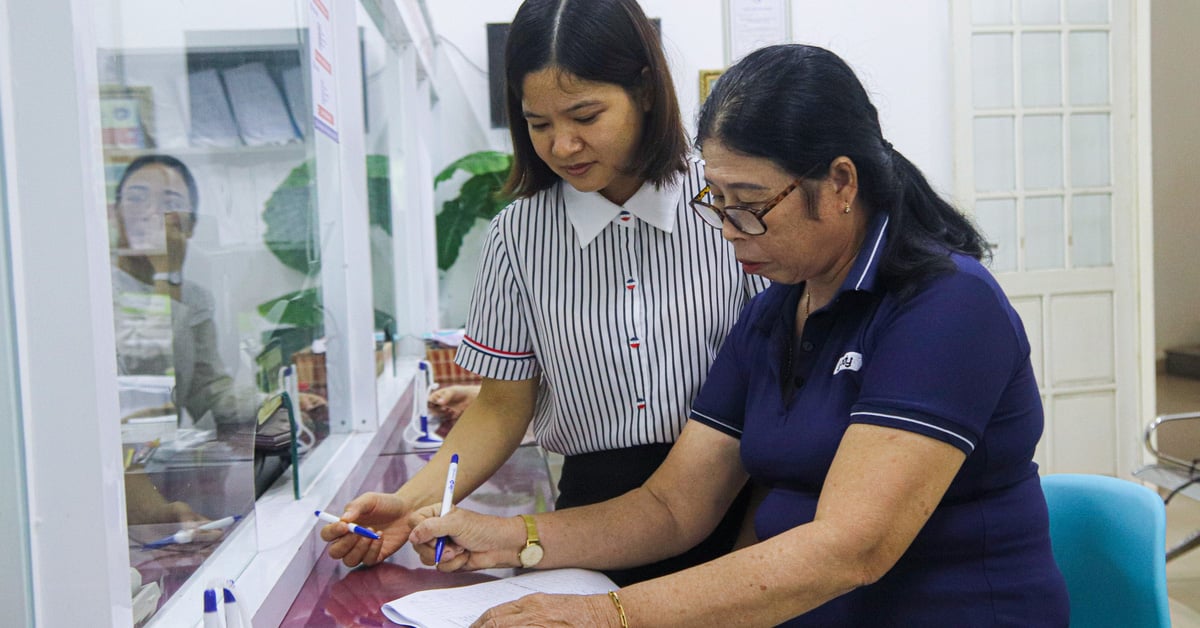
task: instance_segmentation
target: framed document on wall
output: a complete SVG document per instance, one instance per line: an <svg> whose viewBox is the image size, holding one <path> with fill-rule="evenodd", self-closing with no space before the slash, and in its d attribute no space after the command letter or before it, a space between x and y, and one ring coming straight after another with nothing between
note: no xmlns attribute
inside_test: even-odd
<svg viewBox="0 0 1200 628"><path fill-rule="evenodd" d="M699 71L699 98L698 102L702 104L707 98L720 76L724 73L725 69L708 69Z"/></svg>
<svg viewBox="0 0 1200 628"><path fill-rule="evenodd" d="M725 18L726 66L730 65L752 51L765 46L791 42L790 0L724 0L725 8Z"/></svg>

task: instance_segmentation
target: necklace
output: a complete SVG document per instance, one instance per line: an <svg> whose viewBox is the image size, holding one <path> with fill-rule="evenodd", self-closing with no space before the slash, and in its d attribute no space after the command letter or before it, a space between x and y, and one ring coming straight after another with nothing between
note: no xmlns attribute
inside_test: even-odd
<svg viewBox="0 0 1200 628"><path fill-rule="evenodd" d="M804 318L807 319L811 311L811 293L806 287L805 293L805 297Z"/></svg>

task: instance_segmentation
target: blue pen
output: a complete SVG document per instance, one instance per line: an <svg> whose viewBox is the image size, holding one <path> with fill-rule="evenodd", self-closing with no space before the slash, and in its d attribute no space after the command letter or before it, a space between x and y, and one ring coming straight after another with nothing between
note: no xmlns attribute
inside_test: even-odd
<svg viewBox="0 0 1200 628"><path fill-rule="evenodd" d="M203 599L204 608L203 619L203 624L204 628L220 628L221 624L218 612L216 591L212 587L204 590Z"/></svg>
<svg viewBox="0 0 1200 628"><path fill-rule="evenodd" d="M155 541L146 544L142 547L149 549L155 549L163 547L170 544L183 544L192 542L197 531L206 531L223 529L228 527L242 518L241 516L228 516L199 526L195 528L184 529Z"/></svg>
<svg viewBox="0 0 1200 628"><path fill-rule="evenodd" d="M439 516L445 516L452 508L457 469L459 460L458 454L453 454L448 468L446 481ZM435 547L435 567L439 565L444 549L447 536L438 537Z"/></svg>
<svg viewBox="0 0 1200 628"><path fill-rule="evenodd" d="M345 524L351 532L373 540L377 540L381 537L371 530L354 523L345 521L331 514L319 510L314 512L318 519L330 523L336 523L340 522Z"/></svg>
<svg viewBox="0 0 1200 628"><path fill-rule="evenodd" d="M224 587L223 591L225 611L225 628L242 628L241 617L236 598L233 592L230 588Z"/></svg>

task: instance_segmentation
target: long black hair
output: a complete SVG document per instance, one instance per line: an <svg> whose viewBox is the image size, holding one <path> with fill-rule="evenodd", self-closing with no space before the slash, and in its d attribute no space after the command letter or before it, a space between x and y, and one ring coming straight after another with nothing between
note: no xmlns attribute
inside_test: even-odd
<svg viewBox="0 0 1200 628"><path fill-rule="evenodd" d="M116 201L120 203L126 182L134 173L148 166L159 165L176 171L182 178L187 188L190 205L190 224L194 226L197 216L197 211L199 199L197 184L189 168L181 161L173 156L162 154L149 154L138 157L127 165L116 187Z"/></svg>
<svg viewBox="0 0 1200 628"><path fill-rule="evenodd" d="M690 151L669 69L662 50L658 33L635 0L526 0L519 8L510 26L505 53L506 99L508 120L514 151L514 162L504 189L506 194L519 197L529 196L554 184L560 179L535 153L522 108L524 79L530 74L548 68L557 68L583 80L618 85L639 102L646 98L650 102L640 142L631 160L636 176L659 185L665 182L675 173L683 171Z"/></svg>
<svg viewBox="0 0 1200 628"><path fill-rule="evenodd" d="M782 169L798 176L813 172L818 180L827 176L830 163L839 156L851 158L859 174L859 194L868 210L889 212L888 243L880 261L880 279L903 296L910 295L924 279L953 268L949 252L959 252L981 260L989 254L984 238L970 221L933 190L921 171L883 138L877 112L858 78L843 60L830 51L814 46L792 44L766 47L749 54L722 75L699 113L696 145L699 149L710 138L741 154L768 159ZM805 186L810 215L816 217L815 186Z"/></svg>

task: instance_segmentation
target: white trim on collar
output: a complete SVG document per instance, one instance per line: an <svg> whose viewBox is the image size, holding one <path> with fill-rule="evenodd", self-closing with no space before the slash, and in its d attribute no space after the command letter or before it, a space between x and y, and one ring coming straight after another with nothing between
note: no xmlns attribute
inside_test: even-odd
<svg viewBox="0 0 1200 628"><path fill-rule="evenodd" d="M584 193L579 191L564 181L560 182L567 216L575 230L581 248L585 248L600 232L617 218L624 209L639 219L667 233L673 232L683 184L682 175L677 175L659 188L647 181L623 206L618 206L602 196L599 192Z"/></svg>

